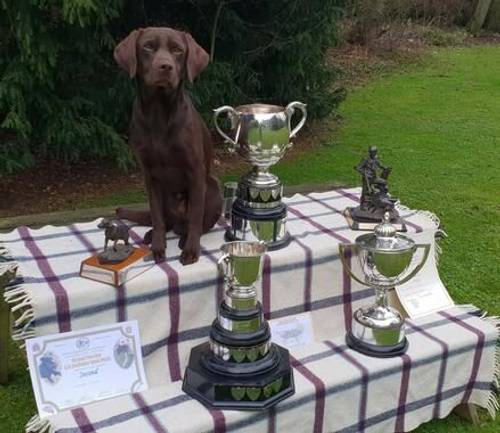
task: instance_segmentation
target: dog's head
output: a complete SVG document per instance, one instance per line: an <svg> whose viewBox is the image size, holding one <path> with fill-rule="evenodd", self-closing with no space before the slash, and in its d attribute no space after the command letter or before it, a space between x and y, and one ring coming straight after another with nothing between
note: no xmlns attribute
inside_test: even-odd
<svg viewBox="0 0 500 433"><path fill-rule="evenodd" d="M114 57L120 67L127 71L131 78L137 76L141 78L147 86L163 88L168 92L176 90L185 78L191 83L205 68L209 61L209 56L205 50L197 44L190 34L169 28L150 27L132 31L127 37L118 44L114 51Z"/></svg>

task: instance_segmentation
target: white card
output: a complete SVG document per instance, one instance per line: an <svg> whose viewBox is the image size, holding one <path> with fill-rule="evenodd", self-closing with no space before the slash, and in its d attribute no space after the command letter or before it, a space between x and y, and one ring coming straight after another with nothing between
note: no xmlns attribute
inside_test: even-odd
<svg viewBox="0 0 500 433"><path fill-rule="evenodd" d="M137 321L129 321L87 329L80 331L49 335L26 340L27 354L31 378L39 413L42 418L76 406L125 394L146 390L148 387L144 369Z"/></svg>
<svg viewBox="0 0 500 433"><path fill-rule="evenodd" d="M431 283L428 282L424 285L413 285L396 286L396 291L399 299L409 317L414 319L439 311L452 307L454 304L447 291L440 281L435 281Z"/></svg>
<svg viewBox="0 0 500 433"><path fill-rule="evenodd" d="M308 312L292 316L288 316L283 318L270 320L269 324L271 328L271 336L273 342L288 349L298 346L308 345L313 342L314 337L311 314Z"/></svg>

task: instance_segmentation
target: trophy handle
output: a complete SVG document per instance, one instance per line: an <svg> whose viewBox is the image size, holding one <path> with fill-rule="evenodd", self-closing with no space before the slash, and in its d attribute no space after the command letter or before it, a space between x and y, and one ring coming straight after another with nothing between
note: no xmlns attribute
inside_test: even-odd
<svg viewBox="0 0 500 433"><path fill-rule="evenodd" d="M220 271L222 272L224 281L229 282L229 279L227 275L228 270L229 258L230 254L226 252L223 256L218 259L217 264Z"/></svg>
<svg viewBox="0 0 500 433"><path fill-rule="evenodd" d="M430 250L431 245L429 244L416 244L415 247L415 251L420 248L424 248L424 254L419 264L415 267L411 273L406 276L401 280L397 281L397 284L400 285L404 284L412 278L421 270L425 263L428 257Z"/></svg>
<svg viewBox="0 0 500 433"><path fill-rule="evenodd" d="M223 106L214 110L214 121L216 129L220 135L224 138L225 141L231 145L230 150L233 151L236 149L240 131L240 127L238 124L237 132L234 140L229 137L220 127L218 123L218 119L221 114L224 113L238 117L238 114L234 108L230 106Z"/></svg>
<svg viewBox="0 0 500 433"><path fill-rule="evenodd" d="M367 281L362 280L354 274L346 259L346 247L349 246L353 252L357 248L356 244L351 244L339 243L338 248L339 246L339 253L342 264L344 268L354 280L363 285L368 286L372 286L366 282Z"/></svg>
<svg viewBox="0 0 500 433"><path fill-rule="evenodd" d="M291 131L289 137L290 139L294 137L301 130L304 125L306 121L307 117L306 104L296 101L294 101L287 105L285 109L288 116L288 126ZM291 120L292 116L296 108L302 112L302 118L293 130L291 130Z"/></svg>

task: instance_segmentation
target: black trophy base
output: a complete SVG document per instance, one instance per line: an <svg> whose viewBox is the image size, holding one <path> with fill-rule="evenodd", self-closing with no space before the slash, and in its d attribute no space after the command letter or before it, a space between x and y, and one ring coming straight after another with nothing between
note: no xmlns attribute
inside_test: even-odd
<svg viewBox="0 0 500 433"><path fill-rule="evenodd" d="M344 210L343 214L352 230L363 231L373 231L376 226L382 222L384 216L376 215L372 215L372 218L368 218L364 216L366 211L360 212L358 208L349 207ZM407 230L404 220L400 217L397 211L392 217L390 222L396 227L397 231L402 232L406 232Z"/></svg>
<svg viewBox="0 0 500 433"><path fill-rule="evenodd" d="M352 349L365 355L372 357L383 358L387 358L399 356L403 355L407 350L409 345L408 341L406 337L399 343L395 345L389 346L379 346L367 343L357 338L349 331L346 336L346 344Z"/></svg>
<svg viewBox="0 0 500 433"><path fill-rule="evenodd" d="M211 366L214 357L210 349L209 343L204 343L192 349L188 365L185 372L182 390L208 407L229 410L262 410L270 408L279 402L294 394L294 387L293 374L289 362L289 351L273 343L268 357L274 358L274 363L265 362L266 367L257 372L250 363L242 363L238 365L227 362L227 371L223 372L224 361L220 360L216 372Z"/></svg>

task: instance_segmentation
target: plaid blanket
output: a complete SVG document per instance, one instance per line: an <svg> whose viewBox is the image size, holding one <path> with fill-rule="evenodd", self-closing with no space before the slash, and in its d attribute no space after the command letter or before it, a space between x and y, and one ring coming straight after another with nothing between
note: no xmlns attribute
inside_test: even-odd
<svg viewBox="0 0 500 433"><path fill-rule="evenodd" d="M64 412L45 422L33 420L30 431L47 431L59 433L157 433L246 432L250 433L298 432L384 433L409 431L426 421L447 416L456 405L467 402L490 408L493 414L497 403L491 388L495 374L495 351L498 335L495 326L467 312L462 307L453 309L408 322L409 351L401 357L385 359L370 358L347 349L342 336L291 351L296 387L296 394L267 412L220 411L208 409L182 392L180 382L154 388L143 393L124 396Z"/></svg>
<svg viewBox="0 0 500 433"><path fill-rule="evenodd" d="M202 254L197 265L183 267L180 263L176 237L169 235L167 242L167 263L156 266L139 277L117 288L77 277L80 262L103 246L103 232L96 227L96 222L70 225L63 227L48 226L38 230L21 227L10 233L0 235L0 241L8 250L8 255L19 267L18 278L9 285L5 293L6 300L18 314L12 337L21 341L28 337L82 329L112 322L137 319L140 327L146 370L150 386L179 386L172 383L181 380L191 347L206 340L209 328L223 295L224 285L216 265L226 223L222 220L212 231L202 237ZM289 207L288 227L293 239L289 247L266 254L259 293L266 318L272 319L311 311L315 339L319 341L342 335L350 327L353 310L369 301L373 291L353 281L343 269L338 256L338 242L352 242L359 233L350 230L342 214L343 209L359 201L359 189L294 196L286 201ZM411 235L417 242L433 242L439 223L432 214L399 207ZM419 284L439 280L433 255L420 273ZM132 240L139 245L147 228L135 226L131 229Z"/></svg>

